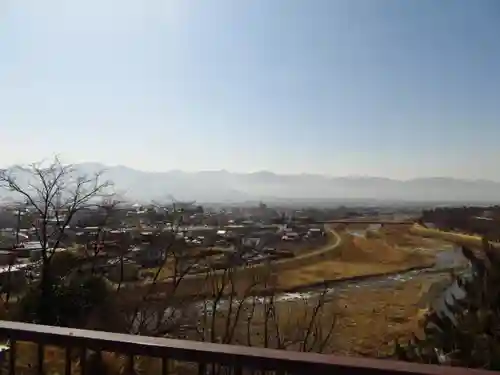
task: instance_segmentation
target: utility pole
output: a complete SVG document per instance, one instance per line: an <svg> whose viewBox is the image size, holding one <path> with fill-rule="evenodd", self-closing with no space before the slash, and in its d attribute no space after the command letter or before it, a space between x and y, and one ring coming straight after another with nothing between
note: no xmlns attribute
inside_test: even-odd
<svg viewBox="0 0 500 375"><path fill-rule="evenodd" d="M21 210L19 207L17 210L17 216L16 233L16 247L20 246L19 245L19 235L20 231L21 217Z"/></svg>

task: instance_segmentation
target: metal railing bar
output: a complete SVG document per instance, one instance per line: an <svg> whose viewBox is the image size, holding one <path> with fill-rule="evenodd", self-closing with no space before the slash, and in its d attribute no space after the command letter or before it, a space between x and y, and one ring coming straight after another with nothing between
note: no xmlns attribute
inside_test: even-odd
<svg viewBox="0 0 500 375"><path fill-rule="evenodd" d="M71 375L72 357L71 355L72 349L71 347L66 347L65 350L65 375Z"/></svg>
<svg viewBox="0 0 500 375"><path fill-rule="evenodd" d="M198 375L206 375L206 364L204 363L198 363Z"/></svg>
<svg viewBox="0 0 500 375"><path fill-rule="evenodd" d="M161 371L162 375L168 375L169 371L169 363L168 358L164 357L162 357L161 360Z"/></svg>
<svg viewBox="0 0 500 375"><path fill-rule="evenodd" d="M9 354L9 375L15 375L16 364L17 348L17 344L15 340L11 338L10 338L9 342L10 346L8 356Z"/></svg>
<svg viewBox="0 0 500 375"><path fill-rule="evenodd" d="M82 375L86 375L87 371L86 372L87 362L87 349L84 347L80 347L79 363L80 367L80 374Z"/></svg>
<svg viewBox="0 0 500 375"><path fill-rule="evenodd" d="M448 375L491 375L489 371L431 365L425 365L398 361L374 359L345 357L312 353L292 352L280 350L201 342L111 333L105 332L44 326L40 325L6 321L0 321L0 334L21 341L29 341L48 345L82 347L92 350L104 350L114 352L163 358L168 352L168 359L201 363L200 369L207 367L202 364L215 362L222 365L232 366L236 365L250 369L271 370L277 370L293 373L312 373L316 374L327 373L345 374L350 373L375 375L380 374L420 374L436 375L444 372Z"/></svg>
<svg viewBox="0 0 500 375"><path fill-rule="evenodd" d="M45 346L42 344L38 344L37 347L37 368L38 374L43 375L44 373L44 366L45 350Z"/></svg>
<svg viewBox="0 0 500 375"><path fill-rule="evenodd" d="M127 357L126 370L126 374L130 375L134 375L135 371L134 364L134 355L132 354Z"/></svg>

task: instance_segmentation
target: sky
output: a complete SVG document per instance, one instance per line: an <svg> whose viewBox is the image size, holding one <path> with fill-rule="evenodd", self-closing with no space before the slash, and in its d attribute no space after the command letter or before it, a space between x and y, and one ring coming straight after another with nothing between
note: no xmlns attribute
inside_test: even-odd
<svg viewBox="0 0 500 375"><path fill-rule="evenodd" d="M0 131L0 166L31 162L58 155L66 162L98 161L107 165L123 165L148 171L185 170L273 171L279 173L318 173L337 176L350 175L382 176L402 179L429 176L500 179L500 2L493 0L171 0L1 0L0 5Z"/></svg>

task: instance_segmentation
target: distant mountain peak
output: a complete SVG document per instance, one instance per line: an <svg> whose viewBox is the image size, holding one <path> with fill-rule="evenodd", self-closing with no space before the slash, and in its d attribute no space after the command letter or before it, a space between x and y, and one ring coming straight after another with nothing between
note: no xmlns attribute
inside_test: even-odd
<svg viewBox="0 0 500 375"><path fill-rule="evenodd" d="M500 183L486 180L469 180L446 177L417 178L403 181L383 177L361 176L334 177L317 174L279 174L271 171L263 170L250 173L235 173L224 170L189 172L178 170L166 172L149 172L137 170L123 165L109 166L94 162L75 164L76 169L87 174L105 170L105 178L114 182L117 190L126 192L126 198L136 201L147 201L155 199L166 199L171 196L178 200L196 200L200 202L237 202L275 199L288 200L310 199L321 200L342 200L363 199L401 201L435 201L479 202L500 203ZM0 199L6 198L0 194Z"/></svg>
<svg viewBox="0 0 500 375"><path fill-rule="evenodd" d="M265 170L261 170L259 171L252 172L249 174L255 175L272 176L276 175L275 173L270 171Z"/></svg>

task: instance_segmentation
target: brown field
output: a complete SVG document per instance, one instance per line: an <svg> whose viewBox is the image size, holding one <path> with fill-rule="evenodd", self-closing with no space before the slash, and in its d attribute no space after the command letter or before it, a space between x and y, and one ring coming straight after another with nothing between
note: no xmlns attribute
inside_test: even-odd
<svg viewBox="0 0 500 375"><path fill-rule="evenodd" d="M293 268L295 264L301 264L310 262L314 262L318 255L329 252L337 241L337 237L330 232L327 232L327 239L316 242L307 242L301 245L292 243L291 244L281 245L291 250L292 250L296 257L291 258L284 258L273 262L273 265L278 269L286 268L290 267ZM158 280L163 280L171 278L176 273L174 259L168 259L167 261L160 271L158 278ZM191 250L194 257L202 257L212 250L208 248L192 248ZM211 255L204 258L204 261L209 264L213 261L216 261L224 251L220 251L214 255ZM245 267L245 269L253 268L256 272L261 268L267 268L267 265L263 264L255 264L249 267ZM159 269L157 268L149 268L140 272L142 273L146 272L152 274L156 274ZM197 275L195 274L189 276L190 278L194 277L204 281L205 277L202 273Z"/></svg>
<svg viewBox="0 0 500 375"><path fill-rule="evenodd" d="M306 285L316 284L326 281L338 280L360 276L377 275L402 271L414 268L432 267L435 257L432 250L443 246L441 241L429 241L409 232L410 226L406 225L392 227L383 228L378 232L369 233L365 238L348 235L344 230L337 229L342 239L342 243L334 252L332 257L318 262L293 269L285 270L278 274L278 283L279 289L289 290ZM415 251L416 246L428 251Z"/></svg>
<svg viewBox="0 0 500 375"><path fill-rule="evenodd" d="M321 323L325 332L335 321L332 337L324 351L341 355L379 357L386 357L392 354L396 340L404 341L410 339L412 333L420 331L419 323L426 309L421 309L421 301L431 283L422 278L401 283L393 288L376 288L351 290L342 294L325 304ZM306 306L303 302L289 302L278 307L280 330L284 335L293 335L299 327L307 322ZM18 346L19 359L17 363L17 370L22 374L33 374L37 361L35 344L20 342ZM64 350L54 347L45 347L45 373L64 373ZM258 311L252 322L252 345L262 346L265 319ZM110 374L122 374L125 366L125 358L109 353L102 353ZM136 365L144 371L139 373L159 374L159 361L153 358L137 358ZM232 343L246 345L247 341L246 321L242 319L235 332ZM224 332L225 316L221 313L215 326L219 332ZM72 374L81 374L75 355ZM185 373L183 365L178 364L180 373Z"/></svg>
<svg viewBox="0 0 500 375"><path fill-rule="evenodd" d="M424 237L419 234L412 231L413 225L390 225L380 229L379 233L381 233L388 244L401 248L420 248L434 250L432 249L442 248L451 245L445 239Z"/></svg>
<svg viewBox="0 0 500 375"><path fill-rule="evenodd" d="M426 307L422 305L422 299L432 283L428 278L421 278L401 283L389 288L374 288L354 289L344 292L325 304L323 324L326 330L331 325L332 317L336 317L333 336L325 351L339 354L365 356L386 356L391 355L396 338L403 341L410 337L412 333L419 330L418 323ZM391 227L389 226L364 238L351 236L338 227L337 232L342 240L341 245L329 249L328 256L323 259L318 259L312 264L305 264L289 269L284 269L277 273L279 289L290 289L327 280L338 280L344 278L363 275L374 275L405 270L414 267L431 266L434 260L433 250L442 247L445 243L440 239L426 239L411 231L409 226ZM295 302L290 302L279 306L278 311L281 328L284 332L295 331L304 321L304 312L308 307ZM36 363L36 348L31 344L21 342L18 349L22 359L18 364L21 373L32 373L33 368L27 365ZM64 354L60 349L46 348L46 373L63 370ZM257 314L252 326L254 345L263 340L262 332L264 321ZM105 354L104 358L112 369L110 373L117 374L122 370L124 362L110 354ZM233 343L246 344L246 331L243 326L236 331ZM140 360L136 363L149 367L157 367L155 360ZM217 324L225 325L223 315ZM428 250L424 251L409 250L416 247ZM72 373L78 375L79 371L76 367Z"/></svg>
<svg viewBox="0 0 500 375"><path fill-rule="evenodd" d="M464 246L468 246L476 248L482 247L482 240L481 236L468 234L464 233L454 232L449 232L443 231L436 229L426 228L422 226L415 224L410 229L411 233L419 236L429 238L436 239L453 243ZM500 243L493 243L493 246L500 247Z"/></svg>
<svg viewBox="0 0 500 375"><path fill-rule="evenodd" d="M350 290L336 299L339 317L334 332L334 352L338 354L377 357L384 357L392 354L396 338L402 342L409 339L412 334L421 331L419 324L426 310L426 306L421 303L432 282L424 277L401 283L392 288L375 288Z"/></svg>
<svg viewBox="0 0 500 375"><path fill-rule="evenodd" d="M298 288L320 284L326 281L334 281L350 278L373 276L399 272L407 270L432 266L435 258L435 251L449 245L438 239L430 239L424 238L410 232L411 225L389 225L376 232L369 231L365 237L352 236L346 230L346 225L336 225L328 231L328 243L318 249L309 251L292 258L279 260L272 263L272 276L268 283L274 290L283 291L292 291ZM174 293L182 296L207 294L212 292L207 290L207 275L203 274L185 276ZM236 270L234 274L243 287L256 278L262 279L269 276L269 267L265 264L258 264ZM171 295L170 282L161 282L154 286L160 295ZM160 279L173 272L172 266L169 262L163 270ZM218 278L224 271L211 271L211 278ZM136 283L134 287L134 296L139 295L140 291ZM146 282L141 289L150 290ZM358 230L362 228L360 224L356 224Z"/></svg>

